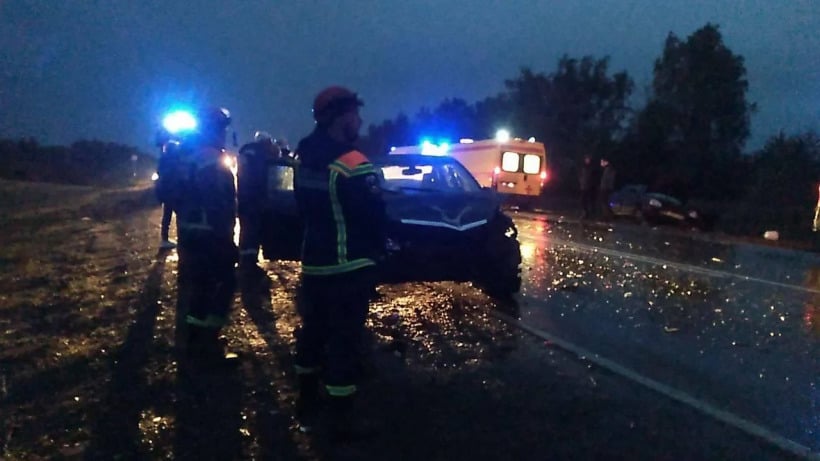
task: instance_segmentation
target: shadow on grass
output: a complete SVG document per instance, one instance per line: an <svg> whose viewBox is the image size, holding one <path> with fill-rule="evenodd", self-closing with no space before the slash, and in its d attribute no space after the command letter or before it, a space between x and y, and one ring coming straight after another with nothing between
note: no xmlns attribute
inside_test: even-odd
<svg viewBox="0 0 820 461"><path fill-rule="evenodd" d="M151 394L145 374L153 350L152 343L157 317L161 309L160 294L165 266L165 257L158 257L151 268L140 296L136 302L138 314L129 329L125 339L118 351L114 354L112 379L100 407L101 411L92 430L93 441L86 453L89 459L111 459L136 456L141 450L141 435L139 426L142 410L150 404Z"/></svg>
<svg viewBox="0 0 820 461"><path fill-rule="evenodd" d="M176 430L173 448L175 459L244 459L257 456L261 459L298 459L297 451L290 438L288 427L290 416L280 408L278 390L271 385L275 378L271 374L272 365L252 356L242 356L236 368L222 368L204 369L186 365L184 347L176 347L179 366L177 378L177 398L175 402ZM251 285L240 279L241 297L244 306L274 355L274 362L280 363L289 356L286 346L277 346L275 320L270 301L269 281ZM184 344L186 332L184 321L191 289L184 283L180 285L177 308L176 345Z"/></svg>
<svg viewBox="0 0 820 461"><path fill-rule="evenodd" d="M253 360L253 374L255 378L252 382L259 399L254 430L258 437L265 442L260 448L259 456L264 459L300 459L299 453L291 438L289 427L291 423L291 413L279 405L279 394L283 389L274 389L271 383L274 377L264 372L263 368L271 364L262 364ZM263 338L273 358L273 370L288 371L292 368L292 357L287 342L278 337L276 325L277 318L273 310L270 289L272 282L268 274L261 274L257 276L241 276L239 282L242 305Z"/></svg>

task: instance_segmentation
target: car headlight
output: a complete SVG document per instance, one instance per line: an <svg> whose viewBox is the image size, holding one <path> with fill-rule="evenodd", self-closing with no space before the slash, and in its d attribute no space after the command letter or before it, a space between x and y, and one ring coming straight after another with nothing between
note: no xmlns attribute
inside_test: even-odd
<svg viewBox="0 0 820 461"><path fill-rule="evenodd" d="M693 219L697 219L698 217L698 215L697 211L691 210L693 211L689 211L688 216Z"/></svg>
<svg viewBox="0 0 820 461"><path fill-rule="evenodd" d="M648 204L653 207L658 208L662 207L662 203L658 200L654 198L653 198L649 200Z"/></svg>

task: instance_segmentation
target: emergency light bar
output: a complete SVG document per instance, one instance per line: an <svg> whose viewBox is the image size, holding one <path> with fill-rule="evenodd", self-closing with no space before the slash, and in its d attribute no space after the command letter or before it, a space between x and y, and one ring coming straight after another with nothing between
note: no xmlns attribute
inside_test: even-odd
<svg viewBox="0 0 820 461"><path fill-rule="evenodd" d="M192 131L197 128L197 120L190 112L182 110L179 110L168 113L164 118L162 124L167 131L172 134L178 134L183 132Z"/></svg>

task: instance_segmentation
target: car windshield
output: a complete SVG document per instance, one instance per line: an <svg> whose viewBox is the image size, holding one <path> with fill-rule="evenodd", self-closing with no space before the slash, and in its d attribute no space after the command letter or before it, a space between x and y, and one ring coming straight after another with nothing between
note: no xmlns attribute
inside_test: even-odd
<svg viewBox="0 0 820 461"><path fill-rule="evenodd" d="M481 187L468 171L460 164L453 162L422 162L415 163L389 164L389 163L378 165L381 169L384 189L394 191L403 190L450 193L467 193L479 191Z"/></svg>

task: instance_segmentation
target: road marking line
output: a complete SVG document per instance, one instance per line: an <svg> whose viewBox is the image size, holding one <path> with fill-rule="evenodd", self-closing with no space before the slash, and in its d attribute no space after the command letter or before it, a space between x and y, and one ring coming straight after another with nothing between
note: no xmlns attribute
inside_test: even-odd
<svg viewBox="0 0 820 461"><path fill-rule="evenodd" d="M679 263L652 257L640 255L588 244L579 243L552 237L540 236L533 234L519 232L519 236L534 240L541 241L551 246L565 246L575 250L599 254L633 260L655 265L666 266L681 270L717 278L735 278L743 281L759 283L777 287L816 294L820 294L820 289L785 283L720 270L710 269L684 263Z"/></svg>
<svg viewBox="0 0 820 461"><path fill-rule="evenodd" d="M513 326L540 338L551 342L561 348L593 363L598 366L699 411L704 414L738 429L748 434L761 439L791 454L813 461L820 461L820 453L813 452L810 448L784 437L771 430L724 410L719 409L684 392L642 375L613 361L523 322L518 319L491 309L491 315ZM541 300L523 295L518 295L521 300L531 303L545 305Z"/></svg>

